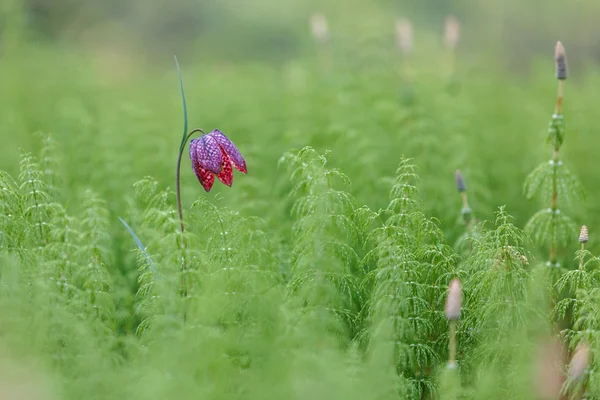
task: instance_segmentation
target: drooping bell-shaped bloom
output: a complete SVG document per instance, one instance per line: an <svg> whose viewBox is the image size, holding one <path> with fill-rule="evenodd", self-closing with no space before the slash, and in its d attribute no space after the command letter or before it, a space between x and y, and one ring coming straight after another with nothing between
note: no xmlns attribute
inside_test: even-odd
<svg viewBox="0 0 600 400"><path fill-rule="evenodd" d="M208 134L213 137L221 148L225 155L227 155L235 168L239 171L243 173L247 173L246 163L244 159L235 144L220 131L218 130L214 130Z"/></svg>
<svg viewBox="0 0 600 400"><path fill-rule="evenodd" d="M247 173L247 169L246 162L237 148L229 138L219 130L214 130L208 134L203 134L200 138L194 139L190 142L190 157L192 164L192 168L198 179L206 191L210 191L214 183L214 175L224 184L230 187L233 181L233 167L243 173Z"/></svg>

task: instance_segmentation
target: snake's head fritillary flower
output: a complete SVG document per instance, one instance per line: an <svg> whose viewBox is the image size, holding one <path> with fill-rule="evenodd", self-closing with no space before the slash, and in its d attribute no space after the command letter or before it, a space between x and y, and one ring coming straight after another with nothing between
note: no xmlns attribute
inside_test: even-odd
<svg viewBox="0 0 600 400"><path fill-rule="evenodd" d="M238 149L232 141L224 134L216 129L211 132L208 135L214 138L220 147L224 154L223 162L225 162L225 156L228 156L230 163L239 171L243 173L247 173L246 163L244 159Z"/></svg>
<svg viewBox="0 0 600 400"><path fill-rule="evenodd" d="M233 167L243 173L247 173L247 169L246 162L237 148L229 138L219 130L214 130L208 134L203 134L200 138L194 139L190 142L190 156L193 170L205 191L209 192L214 184L214 175L224 184L230 187L233 181Z"/></svg>

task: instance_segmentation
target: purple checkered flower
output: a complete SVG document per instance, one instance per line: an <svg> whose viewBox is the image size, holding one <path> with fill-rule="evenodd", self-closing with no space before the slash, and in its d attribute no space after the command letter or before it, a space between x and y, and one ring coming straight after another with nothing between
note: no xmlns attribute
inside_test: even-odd
<svg viewBox="0 0 600 400"><path fill-rule="evenodd" d="M233 168L243 173L247 173L247 169L246 162L237 148L231 140L219 130L214 130L208 134L204 134L199 138L191 140L190 145L190 156L193 170L204 189L209 193L214 183L214 175L224 184L230 187L233 181Z"/></svg>

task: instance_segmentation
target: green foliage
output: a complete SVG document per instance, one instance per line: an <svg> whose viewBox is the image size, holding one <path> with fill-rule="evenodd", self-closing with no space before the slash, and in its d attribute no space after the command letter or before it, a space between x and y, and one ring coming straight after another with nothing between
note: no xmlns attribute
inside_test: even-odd
<svg viewBox="0 0 600 400"><path fill-rule="evenodd" d="M485 69L466 70L468 58L457 63L455 91L448 91L438 51L414 51L410 102L404 102L394 54L387 54L378 44L353 47L353 58L333 55L332 74L318 69L310 61L298 59L284 66L239 64L227 67L183 62L191 127L220 128L235 142L248 162L248 176L236 173L232 189L216 184L208 194L200 186L184 153L181 180L185 232L181 231L173 187L181 111L175 70L165 76L144 68L110 70L89 59L24 47L27 56L4 59L0 66L0 134L4 140L0 153L0 344L2 360L15 368L33 362L39 375L26 376L29 387L48 382L48 396L67 399L162 398L327 399L495 399L532 398L537 342L555 330L572 351L582 341L590 344L593 358L585 388L589 397L599 397L597 358L599 351L598 241L593 234L587 247L575 251L575 221L584 220L593 232L600 223L600 210L581 196L584 183L592 200L600 196L590 164L595 155L594 116L596 75L571 84L564 114L571 115L568 138L557 124L552 134L572 172L557 162L541 164L527 180L526 174L544 154L534 133L547 114L538 104L552 88L545 80L519 80ZM463 292L462 314L456 324L456 369L448 367L450 328L444 312L448 283L459 277ZM469 180L469 203L461 202L451 178L458 167ZM551 276L543 262L552 243L563 249L556 255L564 267ZM521 181L526 180L526 196L539 196L545 208L536 215L536 205L523 201ZM546 212L555 192L558 199L556 211ZM571 252L579 266L569 269Z"/></svg>
<svg viewBox="0 0 600 400"><path fill-rule="evenodd" d="M585 198L585 193L581 184L576 176L564 166L559 156L565 136L564 116L558 112L552 115L548 131L547 143L551 144L553 151L551 160L538 166L527 176L524 186L525 195L529 199L536 195L545 200L548 207L535 213L526 224L525 229L530 235L536 244L546 247L550 253L548 264L551 268L564 268L559 259L559 251L566 247L570 237L574 237L577 229L575 222L565 214L563 207L568 207ZM562 103L562 94L558 101Z"/></svg>
<svg viewBox="0 0 600 400"><path fill-rule="evenodd" d="M591 349L591 357L595 360L599 356L598 349L600 342L599 329L600 331L600 319L598 314L598 310L600 305L600 292L596 286L587 290L583 289L578 290L575 305L576 309L574 313L575 321L572 331L567 332L567 338L569 343L569 347L574 350L578 344L585 343L589 344ZM600 388L597 383L598 373L597 369L592 366L586 372L588 384L586 394L590 397L596 397L600 395Z"/></svg>
<svg viewBox="0 0 600 400"><path fill-rule="evenodd" d="M292 251L290 286L292 293L298 293L296 301L300 301L302 313L323 330L323 337L335 331L339 335L351 338L356 335L355 321L364 301L360 285L361 273L359 269L360 257L355 249L359 246L360 232L352 218L355 211L355 200L346 192L336 188L340 185L349 185L348 178L338 170L326 168L327 159L317 153L311 148L306 148L295 154L286 154L280 162L288 164L291 181L295 183L290 195L296 198L291 211L295 220L292 228L295 245ZM322 313L332 313L336 318L329 318ZM337 320L344 325L330 323Z"/></svg>
<svg viewBox="0 0 600 400"><path fill-rule="evenodd" d="M373 292L370 302L370 314L374 331L372 340L377 347L382 340L393 342L395 367L410 383L408 397L419 398L424 393L433 394L435 388L430 376L432 367L440 362L445 343L442 339L446 330L446 324L443 318L443 287L447 285L454 272L457 257L446 243L442 234L433 221L423 215L422 206L417 187L418 178L414 167L407 159L403 159L397 171L396 181L391 191L391 200L388 207L380 212L378 218L381 224L370 233L368 240L373 248L365 257L365 262L373 264L367 281Z"/></svg>
<svg viewBox="0 0 600 400"><path fill-rule="evenodd" d="M481 346L470 358L489 367L497 367L508 368L504 373L512 368L511 359L524 342L514 340L518 332L532 323L532 318L541 313L532 308L529 291L533 276L526 268L529 263L523 249L524 233L514 226L510 217L502 207L497 214L493 229L488 231L479 239L475 241L472 255L465 264L465 290L470 293L466 306L469 315L465 318L465 330L471 332L473 341L478 342L494 340L504 350L500 353L497 347Z"/></svg>

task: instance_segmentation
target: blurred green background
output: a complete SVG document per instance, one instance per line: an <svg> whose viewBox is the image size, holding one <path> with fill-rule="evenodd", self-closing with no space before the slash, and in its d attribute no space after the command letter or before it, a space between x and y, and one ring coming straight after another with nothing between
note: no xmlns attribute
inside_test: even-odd
<svg viewBox="0 0 600 400"><path fill-rule="evenodd" d="M7 0L2 2L1 26L4 49L21 41L78 47L78 51L91 50L125 52L130 57L144 59L151 63L165 64L174 52L209 63L226 60L234 62L255 61L280 63L311 53L312 45L307 33L308 18L315 10L325 13L330 21L333 39L342 46L375 37L382 46L391 35L394 19L405 16L414 22L417 41L431 33L442 33L444 18L450 14L456 15L463 24L462 38L463 50L475 57L497 56L497 61L518 71L526 71L532 58L543 53L559 38L568 44L569 52L578 59L596 60L599 54L595 40L600 30L596 22L597 2L583 0L571 5L558 1L513 0L488 2L427 0L423 1L360 0L336 1L296 0L275 1L267 0L225 0L211 1L189 0L109 0L98 2L75 0Z"/></svg>
<svg viewBox="0 0 600 400"><path fill-rule="evenodd" d="M328 160L317 172L339 169L348 179L347 185L322 184L307 167L304 185L320 195L352 199L339 211L321 208L319 218L338 212L341 217L355 218L363 204L375 212L390 205L390 193L402 155L412 158L418 169L425 216L436 218L443 235L435 236L435 244L453 246L465 230L454 180L456 168L463 170L475 218L488 221L502 204L521 229L536 211L549 206L549 198L525 200L522 184L530 171L550 158L552 149L544 142L556 99L554 44L563 41L570 63L564 103L566 138L560 154L565 165L578 175L588 193L586 202L560 205L560 210L590 228L589 250L600 252L600 188L595 164L600 144L597 126L600 44L599 3L595 1L470 1L162 0L0 0L0 168L21 183L14 205L26 204L31 167L18 149L35 155L54 207L43 222L67 230L70 220L57 211L59 204L81 230L74 250L64 250L76 283L92 260L110 278L112 287L99 290L114 301L100 330L93 312L84 317L78 306L95 307L82 284L73 291L82 296L76 303L48 283L61 272L52 246L40 250L31 212L23 217L9 237L25 237L19 247L4 249L8 267L1 271L2 283L25 268L38 278L40 290L31 290L28 276L10 281L0 292L0 335L13 357L39 359L46 377L72 399L129 397L160 398L182 392L182 398L209 392L216 398L236 398L224 384L234 375L255 398L329 398L348 392L347 398L367 399L387 369L387 354L374 358L380 369L347 355L373 328L365 318L370 292L364 274L377 267L365 260L373 227L366 223L346 246L356 254L356 265L339 255L330 254L308 239L340 241L335 223L319 232L317 221L297 210L307 196L278 163L284 154L310 145ZM142 321L158 316L144 308L140 264L132 251L136 246L117 217L126 219L174 281L181 273L174 206L175 166L183 122L174 53L181 65L189 109L190 128L221 129L235 142L248 162L248 176L236 172L232 189L217 182L208 195L200 186L185 154L182 169L182 200L198 279L207 284L196 292L193 303L197 325L166 320L146 337L137 334ZM316 273L327 267L347 270L365 295L349 312L356 326L343 334L308 323L297 322L305 300L290 282L304 272ZM412 21L415 46L410 56L398 52L394 25L399 17ZM455 53L443 47L444 20L451 14L460 20L460 39ZM317 11L327 17L331 40L319 45L311 35L309 19ZM425 273L436 293L455 272L454 258L446 258L440 280ZM432 364L444 365L446 321L437 317L440 337ZM578 231L568 232L574 244L560 254L567 270L575 265ZM223 256L221 216L230 224L234 243ZM531 265L545 261L548 251L527 242ZM239 267L242 284L220 274ZM250 374L238 345L254 355ZM95 236L98 229L104 259L97 261ZM235 335L226 336L222 321L234 321ZM146 195L154 178L161 201ZM319 386L321 366L334 384ZM364 382L354 377L354 362L362 367ZM221 301L235 289L242 300ZM280 371L289 355L298 364ZM51 245L70 246L60 234ZM33 258L22 260L13 254L31 251ZM272 382L270 395L264 395L262 382ZM252 317L237 325L247 310ZM303 260L304 245L312 252ZM224 362L223 353L236 354ZM150 340L160 344L148 350ZM40 140L50 134L54 142Z"/></svg>
<svg viewBox="0 0 600 400"><path fill-rule="evenodd" d="M182 121L173 55L177 53L183 69L192 125L229 132L250 157L250 169L257 168L267 182L275 174L276 159L289 149L311 144L321 151L333 149L333 162L358 180L352 193L368 205L380 205L386 197L385 183L380 186L381 192L361 192L359 183L375 189L378 177L390 175L401 154L415 158L432 196L448 195L442 203L429 202L428 209L450 233L455 216L444 209L457 206L450 180L456 167L466 170L475 201L482 201L479 212L488 217L498 204L509 204L521 227L538 205L523 200L521 187L526 174L550 153L542 140L552 110L557 83L553 78L553 45L562 39L570 61L565 105L568 130L565 150L574 171L593 184L587 164L594 156L588 137L593 138L593 86L597 80L598 28L595 17L600 6L590 0L567 6L560 1L362 1L254 0L250 1L138 0L93 2L70 0L4 0L0 10L0 83L1 87L0 136L4 145L0 168L16 173L19 156L17 146L34 152L38 147L35 131L53 133L66 153L65 167L73 194L96 179L116 196L146 174L155 176L162 184L172 185L173 163ZM319 48L310 33L309 18L314 12L322 12L329 21L331 70L320 72ZM405 76L404 61L396 47L394 25L397 18L407 18L413 23L415 47L408 60L410 74ZM454 76L451 56L443 46L444 19L454 14L461 24ZM385 172L368 164L387 153ZM352 164L359 147L372 157ZM445 92L452 79L460 90L456 96ZM188 173L185 184L195 188L194 176ZM414 96L416 103L408 105L406 96Z"/></svg>
<svg viewBox="0 0 600 400"><path fill-rule="evenodd" d="M0 57L2 169L16 173L19 159L18 146L32 152L39 148L34 132L41 131L55 135L64 150L66 172L73 195L91 182L115 197L114 211L121 209L119 193L130 190L134 181L151 174L163 184L173 186L173 164L182 122L173 54L179 55L189 99L191 125L210 129L217 127L232 135L250 157L250 168L268 183L276 174L276 161L285 151L306 145L333 152L332 162L357 181L351 192L367 205L378 206L386 200L387 186L376 180L391 173L401 154L414 158L435 201L426 202L428 211L442 221L445 230L452 235L455 215L445 209L458 206L451 179L455 168L465 169L479 213L488 218L497 205L507 204L521 226L539 205L523 200L521 185L527 173L550 153L543 141L557 88L553 75L553 46L560 39L567 48L570 72L565 101L568 134L565 151L573 170L593 185L588 163L595 157L588 138L593 138L593 86L598 79L596 65L598 56L596 12L600 7L591 0L568 6L558 1L356 1L258 0L248 1L138 0L97 2L68 0L5 0L1 4ZM310 33L309 18L314 12L322 12L329 22L331 70L321 73L319 47ZM396 50L394 23L400 17L412 21L415 47L407 61ZM444 20L454 14L461 24L453 77L452 56L443 46ZM196 189L195 178L188 170L184 185ZM459 89L456 95L446 93L453 80ZM362 162L354 162L359 151L366 155ZM406 96L415 96L411 106Z"/></svg>

